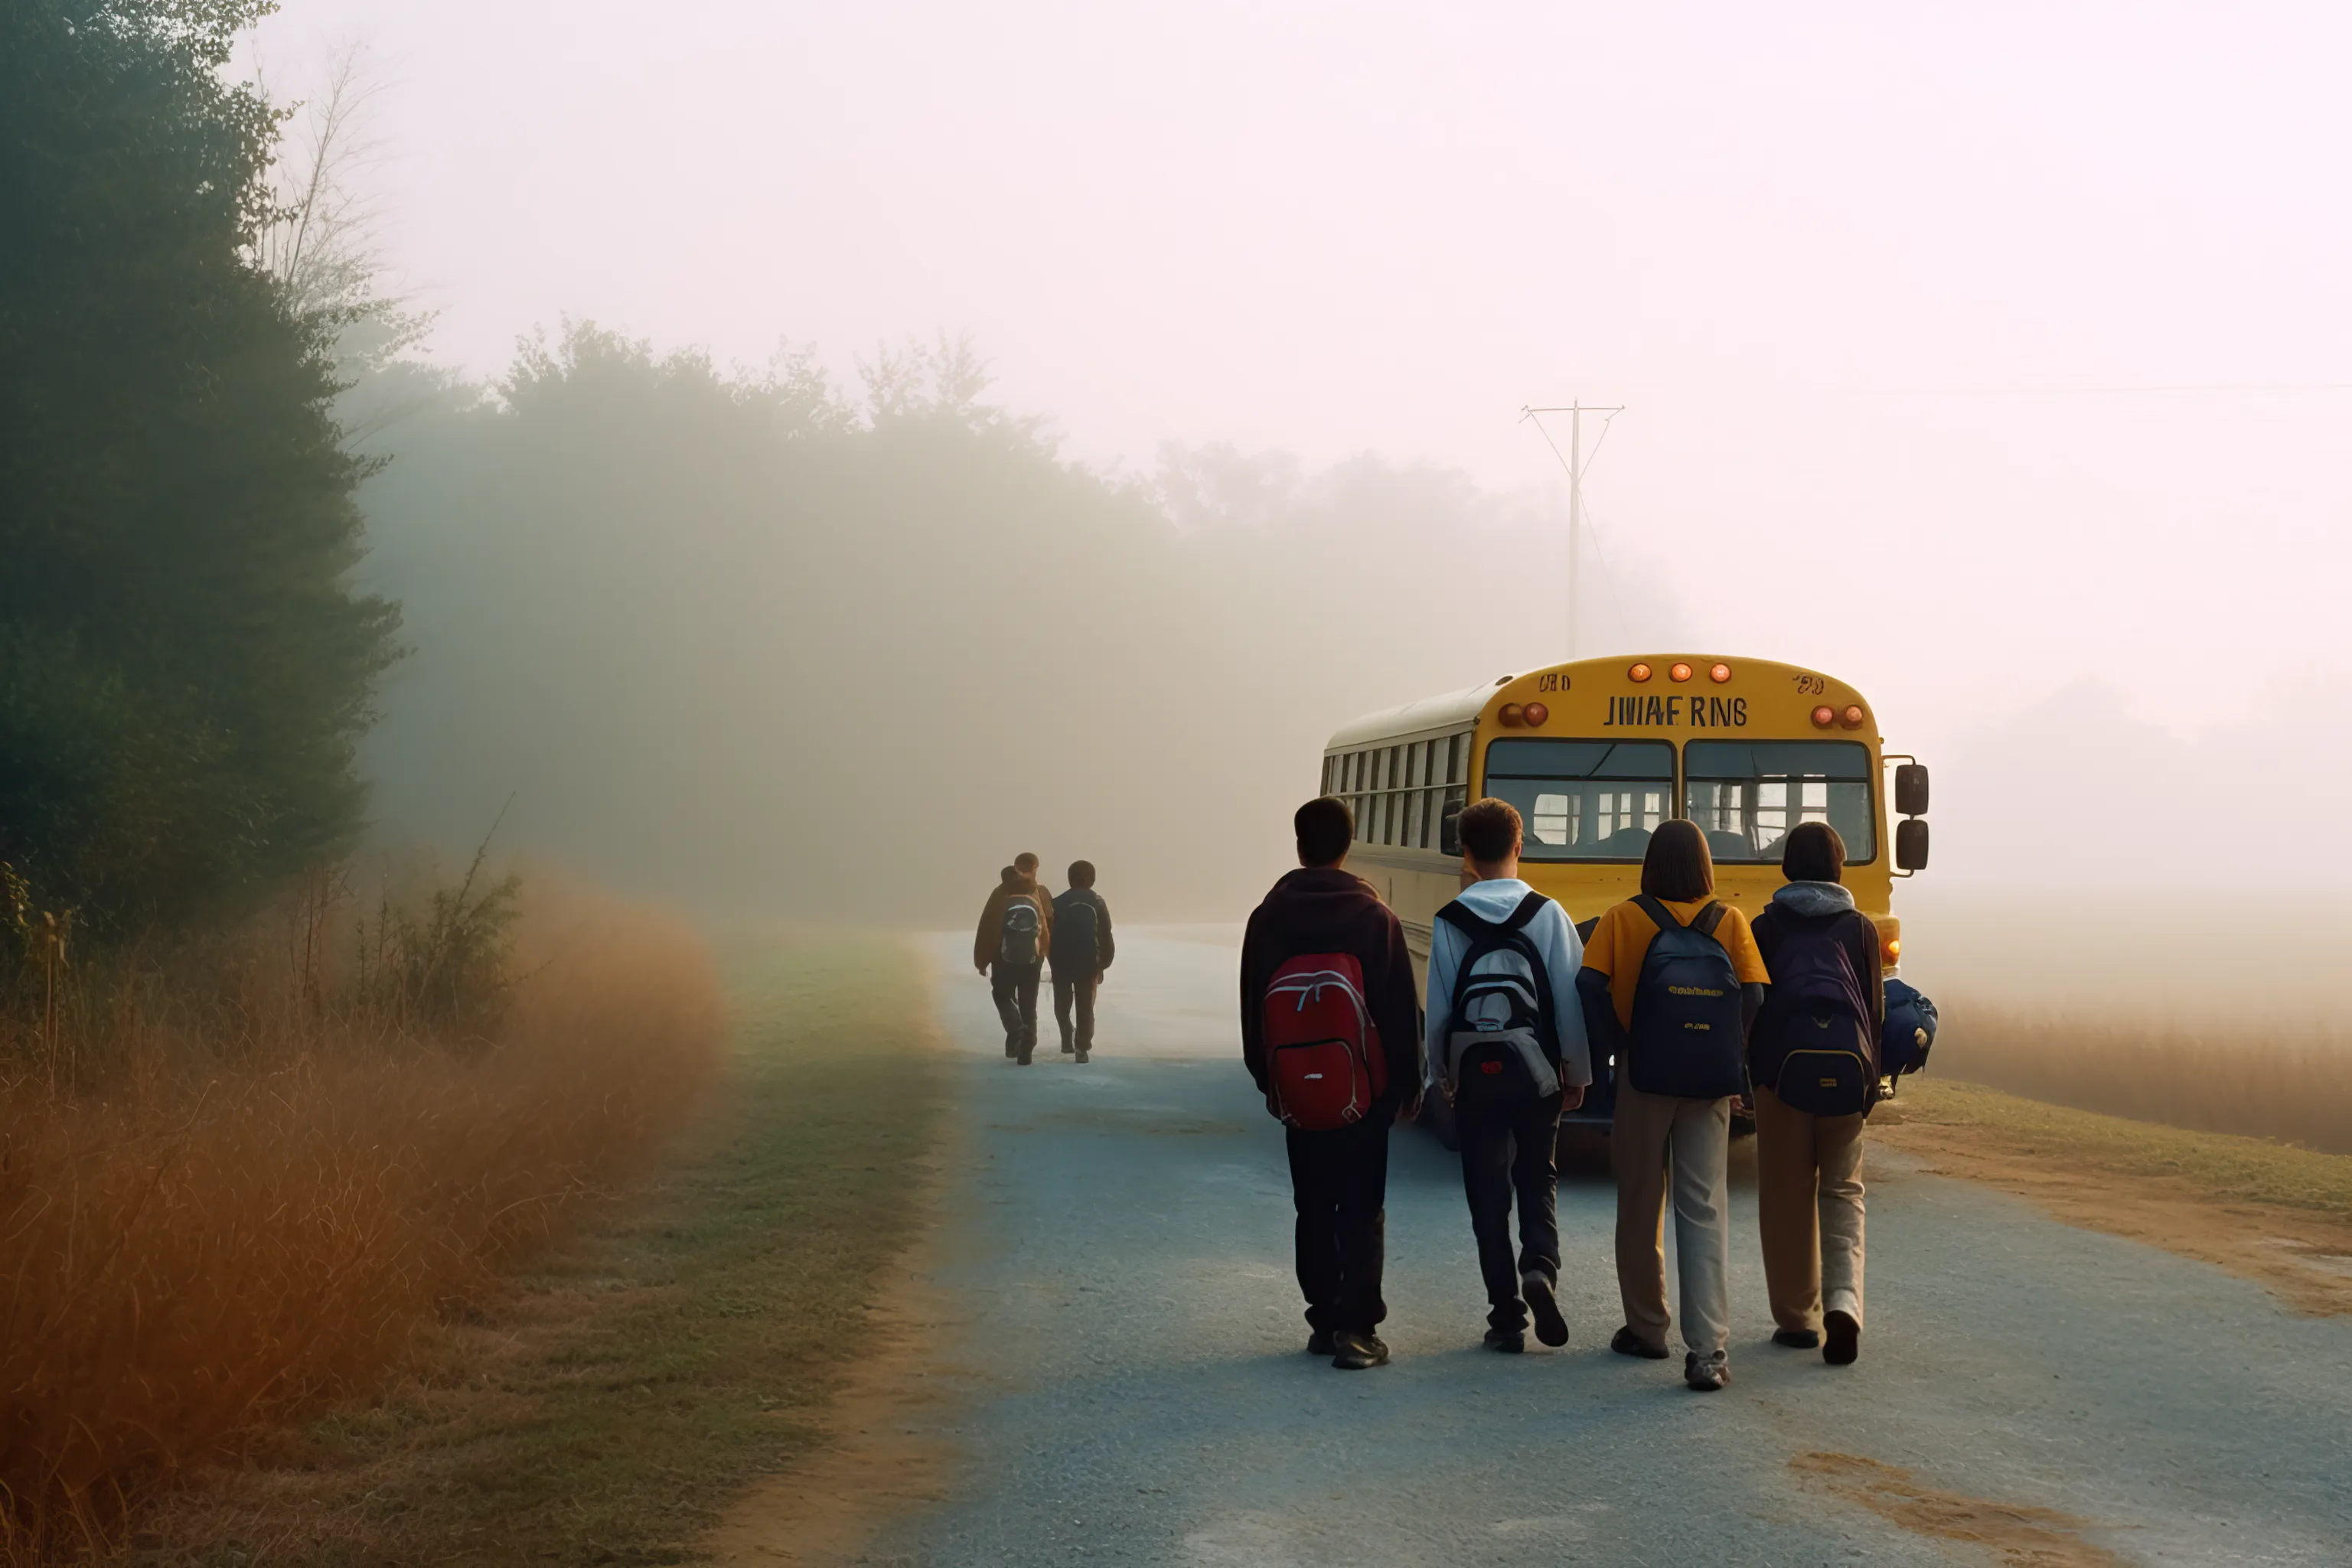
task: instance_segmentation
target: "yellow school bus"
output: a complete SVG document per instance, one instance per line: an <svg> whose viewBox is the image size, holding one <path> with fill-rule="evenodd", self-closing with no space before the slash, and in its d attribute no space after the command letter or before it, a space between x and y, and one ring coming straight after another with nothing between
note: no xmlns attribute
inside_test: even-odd
<svg viewBox="0 0 2352 1568"><path fill-rule="evenodd" d="M1851 685L1822 673L1772 661L1688 653L1577 660L1370 715L1337 731L1324 749L1322 790L1349 802L1358 828L1349 865L1382 894L1403 925L1423 992L1433 916L1462 885L1454 820L1466 801L1490 795L1513 803L1526 823L1521 877L1556 900L1583 930L1609 905L1635 895L1650 832L1664 819L1685 816L1705 831L1716 864L1717 897L1755 916L1781 884L1779 838L1800 821L1827 821L1848 846L1847 885L1879 929L1883 964L1892 973L1902 949L1892 885L1927 862L1927 772L1912 758L1886 754L1872 706Z"/></svg>

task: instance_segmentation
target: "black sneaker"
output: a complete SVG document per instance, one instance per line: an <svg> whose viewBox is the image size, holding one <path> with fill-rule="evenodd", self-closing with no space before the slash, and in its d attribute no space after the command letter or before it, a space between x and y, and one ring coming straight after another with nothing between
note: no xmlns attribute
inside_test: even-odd
<svg viewBox="0 0 2352 1568"><path fill-rule="evenodd" d="M1656 1360L1668 1359L1669 1353L1664 1346L1654 1346L1643 1339L1629 1325L1622 1327L1612 1339L1609 1348L1614 1353L1643 1359Z"/></svg>
<svg viewBox="0 0 2352 1568"><path fill-rule="evenodd" d="M1307 1346L1307 1353L1311 1355L1324 1357L1336 1356L1339 1349L1335 1335L1328 1330L1313 1330Z"/></svg>
<svg viewBox="0 0 2352 1568"><path fill-rule="evenodd" d="M1062 1041L1060 1049L1062 1053L1066 1055L1076 1053L1076 1048L1071 1040L1066 1039Z"/></svg>
<svg viewBox="0 0 2352 1568"><path fill-rule="evenodd" d="M1541 1343L1555 1348L1566 1345L1570 1337L1568 1326L1557 1302L1554 1283L1549 1276L1538 1271L1524 1275L1521 1281L1523 1295L1528 1306L1537 1337Z"/></svg>
<svg viewBox="0 0 2352 1568"><path fill-rule="evenodd" d="M1033 1063L1033 1056L1029 1051L1024 1050L1014 1059L1017 1064L1024 1067Z"/></svg>
<svg viewBox="0 0 2352 1568"><path fill-rule="evenodd" d="M1090 1061L1090 1051L1082 1049L1076 1051L1075 1061L1079 1064L1085 1064Z"/></svg>
<svg viewBox="0 0 2352 1568"><path fill-rule="evenodd" d="M1861 1325L1855 1318L1847 1312L1833 1310L1825 1314L1823 1359L1827 1364L1837 1365L1852 1364L1858 1357Z"/></svg>
<svg viewBox="0 0 2352 1568"><path fill-rule="evenodd" d="M1483 1338L1483 1345L1486 1350L1506 1354L1521 1354L1525 1348L1525 1330L1489 1327Z"/></svg>
<svg viewBox="0 0 2352 1568"><path fill-rule="evenodd" d="M1360 1370L1386 1364L1390 1359L1389 1348L1375 1333L1341 1331L1334 1336L1338 1349L1332 1364L1335 1368L1344 1370Z"/></svg>
<svg viewBox="0 0 2352 1568"><path fill-rule="evenodd" d="M1772 1336L1772 1343L1781 1347L1799 1350L1811 1350L1821 1347L1821 1334L1813 1330L1780 1329Z"/></svg>

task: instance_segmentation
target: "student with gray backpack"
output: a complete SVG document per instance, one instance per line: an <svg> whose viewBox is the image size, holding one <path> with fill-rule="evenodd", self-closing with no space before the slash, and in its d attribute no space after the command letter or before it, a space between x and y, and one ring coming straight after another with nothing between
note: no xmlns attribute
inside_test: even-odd
<svg viewBox="0 0 2352 1568"><path fill-rule="evenodd" d="M1822 1350L1832 1365L1856 1361L1863 1322L1864 1207L1861 1173L1864 1126L1881 1079L1880 1040L1886 1008L1876 928L1841 882L1846 852L1841 836L1827 822L1801 823L1782 839L1782 873L1789 880L1754 923L1754 939L1774 979L1750 1036L1750 1067L1756 1107L1759 1233L1777 1345Z"/></svg>
<svg viewBox="0 0 2352 1568"><path fill-rule="evenodd" d="M1005 1055L1024 1066L1031 1064L1037 1036L1037 997L1043 967L1052 942L1053 904L1037 884L1038 856L1024 852L1001 873L1000 883L986 903L976 931L974 954L975 968L991 977L992 999L1006 1032Z"/></svg>
<svg viewBox="0 0 2352 1568"><path fill-rule="evenodd" d="M1610 1345L1617 1353L1653 1360L1670 1355L1662 1227L1670 1186L1675 1226L1685 1380L1699 1392L1719 1389L1727 1382L1727 1166L1731 1104L1745 1090L1746 1029L1762 1002L1769 975L1743 914L1713 899L1713 864L1704 831L1685 819L1660 821L1645 850L1639 896L1602 912L1587 944L1577 985L1593 1049L1617 1063L1611 1160L1617 1185L1616 1260L1626 1321Z"/></svg>
<svg viewBox="0 0 2352 1568"><path fill-rule="evenodd" d="M1496 1352L1521 1353L1531 1318L1538 1339L1549 1347L1565 1345L1570 1333L1557 1297L1560 1251L1557 1218L1555 1154L1560 1114L1579 1104L1593 1076L1575 988L1582 945L1559 904L1517 878L1524 824L1508 802L1486 798L1465 808L1456 823L1469 885L1439 913L1433 928L1425 1011L1430 1084L1454 1110L1467 1199L1490 1311L1484 1345ZM1510 1226L1516 1196L1520 1247L1514 1257Z"/></svg>

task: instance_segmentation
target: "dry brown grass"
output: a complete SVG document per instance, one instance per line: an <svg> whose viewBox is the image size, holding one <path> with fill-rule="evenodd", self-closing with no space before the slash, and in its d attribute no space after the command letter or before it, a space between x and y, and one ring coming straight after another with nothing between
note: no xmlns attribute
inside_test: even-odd
<svg viewBox="0 0 2352 1568"><path fill-rule="evenodd" d="M2076 1013L2043 1006L2003 1008L1963 998L1946 999L1932 1072L2070 1107L2198 1130L2274 1138L2332 1153L2352 1154L2352 1038L2261 1019L2235 1022L2177 1015L2136 1021L2127 1007Z"/></svg>
<svg viewBox="0 0 2352 1568"><path fill-rule="evenodd" d="M332 1005L301 943L254 942L217 998L186 1007L158 1006L156 989L124 981L82 1012L71 1039L16 1039L17 1084L0 1105L0 1278L7 1291L0 1354L0 1557L48 1560L100 1546L144 1492L237 1448L257 1432L368 1385L428 1313L478 1288L490 1269L548 1236L584 1197L637 1162L686 1113L717 1061L721 991L699 941L680 924L576 894L525 912L498 1032L436 1034L374 1005ZM48 1087L59 1056L73 1063L66 1092Z"/></svg>

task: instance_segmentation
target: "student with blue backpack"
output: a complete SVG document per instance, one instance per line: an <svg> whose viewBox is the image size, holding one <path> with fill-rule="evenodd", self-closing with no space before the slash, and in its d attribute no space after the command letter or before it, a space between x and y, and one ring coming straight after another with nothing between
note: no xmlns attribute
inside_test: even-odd
<svg viewBox="0 0 2352 1568"><path fill-rule="evenodd" d="M1782 872L1788 881L1754 924L1754 938L1774 980L1752 1030L1749 1057L1756 1108L1759 1234L1778 1345L1822 1350L1830 1364L1850 1364L1857 1359L1863 1320L1864 1207L1861 1175L1864 1123L1877 1095L1882 1068L1879 1045L1886 1008L1876 928L1841 882L1846 850L1840 836L1826 821L1800 823L1782 841Z"/></svg>
<svg viewBox="0 0 2352 1568"><path fill-rule="evenodd" d="M1610 1343L1618 1354L1656 1360L1669 1355L1663 1238L1669 1179L1675 1222L1685 1380L1696 1391L1719 1390L1728 1380L1727 1174L1731 1103L1745 1089L1745 1034L1763 999L1768 973L1743 914L1713 899L1713 865L1703 831L1686 819L1660 821L1646 848L1639 896L1602 912L1585 947L1578 988L1592 1050L1616 1063L1616 1101L1612 1130L1612 1164L1617 1185L1616 1260L1626 1322Z"/></svg>
<svg viewBox="0 0 2352 1568"><path fill-rule="evenodd" d="M976 969L992 978L992 997L1006 1032L1005 1056L1023 1066L1031 1065L1037 1035L1037 994L1045 960L1052 944L1054 903L1037 883L1038 856L1025 852L1001 872L999 885L991 893L977 926L973 956Z"/></svg>
<svg viewBox="0 0 2352 1568"><path fill-rule="evenodd" d="M1508 802L1486 798L1463 810L1456 824L1470 884L1438 914L1433 931L1427 981L1426 1041L1431 1089L1444 1095L1455 1113L1467 1200L1490 1310L1484 1344L1495 1352L1522 1353L1529 1318L1542 1344L1564 1346L1570 1334L1556 1296L1561 1258L1556 1212L1555 1150L1561 1111L1579 1106L1593 1075L1575 988L1582 945L1559 904L1517 878L1524 824ZM1514 1259L1510 1227L1516 1193L1521 1247Z"/></svg>

